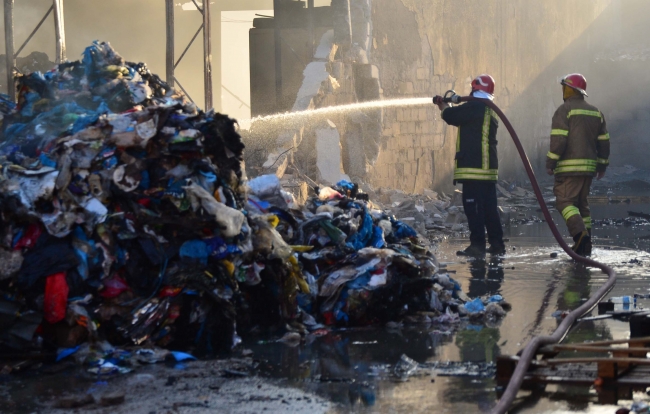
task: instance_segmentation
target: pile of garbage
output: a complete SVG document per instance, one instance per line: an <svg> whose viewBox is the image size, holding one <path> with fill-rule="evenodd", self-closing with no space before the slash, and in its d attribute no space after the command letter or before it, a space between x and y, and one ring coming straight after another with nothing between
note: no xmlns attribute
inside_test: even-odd
<svg viewBox="0 0 650 414"><path fill-rule="evenodd" d="M446 274L415 229L379 208L354 184L345 180L332 187L315 188L304 206L298 203L274 175L247 180L242 165L243 146L234 120L213 111L205 113L147 69L146 64L126 62L106 43L96 42L85 50L82 61L61 64L45 74L37 72L18 77L18 105L3 97L0 103L3 124L0 148L0 350L73 348L83 343L160 346L172 349L191 349L196 355L230 349L240 341L237 331L276 327L299 335L337 325L365 325L418 316L420 321L450 323L459 321L458 311L480 313L455 281Z"/></svg>

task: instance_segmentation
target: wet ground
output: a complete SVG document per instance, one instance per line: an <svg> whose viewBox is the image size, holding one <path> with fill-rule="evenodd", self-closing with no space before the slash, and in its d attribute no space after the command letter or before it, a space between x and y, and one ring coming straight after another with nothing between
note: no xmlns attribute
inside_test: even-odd
<svg viewBox="0 0 650 414"><path fill-rule="evenodd" d="M542 215L532 210L517 218L524 223L508 226L509 251L505 258L485 261L458 260L455 254L467 240L447 240L440 244L437 255L441 262L448 262L448 268L470 297L499 293L513 305L513 310L496 326L481 326L464 323L457 329L441 326L359 329L339 332L316 340L308 346L292 348L279 344L247 344L254 352L256 357L265 360L264 373L272 377L287 379L287 383L331 400L336 404L335 412L388 413L414 412L459 413L485 412L491 408L496 398L495 383L487 371L479 371L467 376L441 376L434 373L434 362L457 361L470 363L493 362L498 355L513 355L533 336L551 333L557 325L553 312L574 309L604 282L606 276L598 270L574 264L563 253L554 259L549 256L554 252L559 252L545 223L534 218ZM650 292L650 242L637 237L650 234L650 226L601 225L594 229L596 246L593 257L616 267L620 280L609 296L619 296ZM617 410L612 406L598 406L596 393L587 388L549 387L547 392L528 397L524 391L515 412L528 413L555 412L612 413ZM609 320L582 322L571 331L565 342L627 338L629 334L628 322ZM390 367L397 362L403 353L427 367L407 382L396 382L390 378ZM628 210L650 212L650 205L593 205L593 218L624 219ZM650 301L640 300L638 306L650 307ZM561 223L561 217L555 216L556 222Z"/></svg>
<svg viewBox="0 0 650 414"><path fill-rule="evenodd" d="M489 411L497 397L491 364L498 355L514 355L532 336L551 333L557 325L553 312L574 309L606 279L600 271L574 264L563 254L551 259L551 253L559 252L545 223L540 221L541 213L529 210L520 213L506 231L510 248L505 258L483 261L458 260L454 253L467 242L462 239L445 240L439 244L437 255L470 297L499 293L514 307L500 323L490 326L462 323L460 327L436 326L398 326L340 330L295 348L251 337L242 347L252 350L254 359L260 362L255 370L261 378L215 380L220 368L208 363L176 373L164 366L141 371L119 381L119 386L72 376L53 376L48 380L33 378L14 379L0 383L0 395L13 402L12 412L44 412L34 395L51 402L62 389L61 380L80 392L99 391L104 387L125 389L127 403L118 410L93 408L92 412L258 412L262 410L268 412L401 413L405 412L468 413ZM638 238L650 234L650 226L621 223L628 210L650 212L650 205L593 205L593 218L610 219L595 227L595 258L616 267L620 280L609 296L617 296L650 293L650 241ZM533 394L522 392L513 412L526 413L554 412L613 413L616 407L598 405L596 392L588 388L548 386L545 392ZM580 322L564 342L577 342L629 337L628 323L610 320ZM390 374L403 353L424 365L406 382L397 382ZM454 369L443 369L447 361L464 363ZM640 300L638 305L650 308L650 300ZM450 375L469 369L463 376ZM173 376L180 378L166 385Z"/></svg>

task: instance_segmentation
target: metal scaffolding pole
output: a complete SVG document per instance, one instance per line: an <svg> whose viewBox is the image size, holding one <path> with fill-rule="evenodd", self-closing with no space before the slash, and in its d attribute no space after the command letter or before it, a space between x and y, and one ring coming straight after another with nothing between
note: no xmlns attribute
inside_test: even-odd
<svg viewBox="0 0 650 414"><path fill-rule="evenodd" d="M203 30L204 40L203 44L204 48L204 86L205 106L204 110L208 111L213 108L212 72L212 59L211 31L210 8L210 0L203 0Z"/></svg>
<svg viewBox="0 0 650 414"><path fill-rule="evenodd" d="M262 10L271 8L271 3L277 0L219 0L211 5L209 1L205 0L200 4L198 0L191 0L195 7L202 15L202 24L178 58L175 57L174 44L174 0L166 0L166 34L167 38L166 51L166 80L171 85L178 85L189 98L186 90L182 87L175 75L175 71L198 36L203 32L204 83L205 111L212 109L221 110L221 91L222 87L221 80L221 11ZM218 35L218 41L212 44L212 28ZM215 19L210 18L213 10L217 15ZM213 84L216 80L216 92L213 92L215 88Z"/></svg>
<svg viewBox="0 0 650 414"><path fill-rule="evenodd" d="M174 33L175 24L174 17L174 0L166 0L166 80L169 85L173 87L174 83L175 54Z"/></svg>
<svg viewBox="0 0 650 414"><path fill-rule="evenodd" d="M13 73L15 65L14 42L14 0L4 0L4 15L5 37L6 70L7 78L7 94L12 98L10 99L15 100L15 87Z"/></svg>
<svg viewBox="0 0 650 414"><path fill-rule="evenodd" d="M281 27L280 21L281 13L281 0L273 0L274 14L274 35L275 67L275 78L276 100L276 110L280 110L282 107L283 98L282 97L282 75L281 52L281 35L280 31Z"/></svg>
<svg viewBox="0 0 650 414"><path fill-rule="evenodd" d="M214 81L215 83L213 90L215 91L213 97L213 106L215 110L222 111L222 66L222 15L221 2L218 1L213 4L211 12L214 16L211 22L211 32L216 34L217 38L215 42L211 46L211 59L212 75L211 86Z"/></svg>
<svg viewBox="0 0 650 414"><path fill-rule="evenodd" d="M27 38L15 53L14 56L16 58L19 56L22 51L27 45L38 31L42 25L52 12L54 8L53 4L48 10L48 11Z"/></svg>
<svg viewBox="0 0 650 414"><path fill-rule="evenodd" d="M66 41L65 32L64 17L63 0L53 0L54 17L55 31L56 53L56 63L60 64L66 60Z"/></svg>

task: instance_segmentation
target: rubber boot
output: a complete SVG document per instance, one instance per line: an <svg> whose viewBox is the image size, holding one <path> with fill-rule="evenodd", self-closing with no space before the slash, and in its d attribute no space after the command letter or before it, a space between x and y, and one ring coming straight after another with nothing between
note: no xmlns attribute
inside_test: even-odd
<svg viewBox="0 0 650 414"><path fill-rule="evenodd" d="M506 251L505 244L501 243L495 243L490 245L489 249L487 251L490 255L497 256L506 254Z"/></svg>
<svg viewBox="0 0 650 414"><path fill-rule="evenodd" d="M586 257L591 254L591 237L587 231L584 231L579 234L573 237L575 243L572 249L575 253L581 256Z"/></svg>
<svg viewBox="0 0 650 414"><path fill-rule="evenodd" d="M584 247L585 255L586 257L591 256L592 252L592 238L591 240L592 234L592 229L587 229L589 237L585 242L585 249Z"/></svg>
<svg viewBox="0 0 650 414"><path fill-rule="evenodd" d="M463 250L459 251L456 252L457 256L479 257L485 256L486 252L485 246L474 245L470 245L470 246Z"/></svg>

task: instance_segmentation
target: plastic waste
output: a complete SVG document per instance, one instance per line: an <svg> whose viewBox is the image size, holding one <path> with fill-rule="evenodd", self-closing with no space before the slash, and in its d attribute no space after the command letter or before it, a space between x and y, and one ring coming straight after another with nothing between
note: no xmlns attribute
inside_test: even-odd
<svg viewBox="0 0 650 414"><path fill-rule="evenodd" d="M248 187L251 193L261 200L267 201L274 205L284 208L288 207L288 205L278 177L274 174L270 174L257 177L248 182Z"/></svg>
<svg viewBox="0 0 650 414"><path fill-rule="evenodd" d="M351 182L347 180L340 180L340 181L336 183L336 187L341 188L347 190L353 190L355 186L354 183Z"/></svg>
<svg viewBox="0 0 650 414"><path fill-rule="evenodd" d="M17 250L12 251L8 251L0 248L0 280L8 279L14 276L19 272L23 262L23 256L21 252Z"/></svg>
<svg viewBox="0 0 650 414"><path fill-rule="evenodd" d="M219 202L203 188L192 182L190 185L183 187L190 199L191 204L194 211L198 211L202 207L208 214L212 215L220 226L222 235L227 238L236 236L240 233L245 219L244 214L240 211L225 205Z"/></svg>
<svg viewBox="0 0 650 414"><path fill-rule="evenodd" d="M399 360L395 365L393 369L393 373L397 379L401 381L405 381L411 376L415 373L419 365L416 361L410 358L403 353Z"/></svg>
<svg viewBox="0 0 650 414"><path fill-rule="evenodd" d="M490 320L493 320L501 318L505 316L506 314L505 310L497 303L493 302L489 302L485 308L485 313L486 317Z"/></svg>
<svg viewBox="0 0 650 414"><path fill-rule="evenodd" d="M49 323L53 324L59 322L65 318L68 298L69 289L66 279L66 275L63 271L49 276L46 279L44 302L43 303L44 317Z"/></svg>
<svg viewBox="0 0 650 414"><path fill-rule="evenodd" d="M384 286L387 282L387 278L388 274L386 268L382 269L378 269L370 274L370 279L368 282L368 286L372 288L376 288L382 286Z"/></svg>
<svg viewBox="0 0 650 414"><path fill-rule="evenodd" d="M641 401L635 401L630 408L630 410L638 414L642 414L649 413L650 411L650 407L647 402Z"/></svg>
<svg viewBox="0 0 650 414"><path fill-rule="evenodd" d="M278 342L282 343L289 346L294 347L299 345L302 339L301 335L299 333L295 332L287 332L284 336L277 341Z"/></svg>
<svg viewBox="0 0 650 414"><path fill-rule="evenodd" d="M372 218L368 212L364 208L364 213L362 217L362 221L356 233L349 237L346 244L351 248L355 250L359 250L365 247L371 243L371 239L374 235L373 228L373 223ZM382 244L381 238L376 242L380 245ZM371 247L380 247L382 246L373 246Z"/></svg>
<svg viewBox="0 0 650 414"><path fill-rule="evenodd" d="M177 362L181 362L189 360L197 360L197 358L190 354L184 352L176 351L171 351L170 353L174 358Z"/></svg>
<svg viewBox="0 0 650 414"><path fill-rule="evenodd" d="M622 296L620 297L610 297L608 301L612 303L619 304L632 304L632 303L636 305L636 296Z"/></svg>
<svg viewBox="0 0 650 414"><path fill-rule="evenodd" d="M325 201L337 199L342 199L343 197L339 192L335 190L330 187L324 187L319 190L318 196L321 201Z"/></svg>
<svg viewBox="0 0 650 414"><path fill-rule="evenodd" d="M402 222L395 220L391 220L392 229L392 233L395 237L400 238L415 237L418 235L413 228Z"/></svg>
<svg viewBox="0 0 650 414"><path fill-rule="evenodd" d="M465 309L466 309L468 313L473 314L477 313L482 312L486 309L485 306L480 298L477 298L469 302L465 303Z"/></svg>
<svg viewBox="0 0 650 414"><path fill-rule="evenodd" d="M504 300L502 296L500 295L494 295L490 297L489 297L487 301L490 303L498 303L503 301Z"/></svg>
<svg viewBox="0 0 650 414"><path fill-rule="evenodd" d="M105 298L114 298L118 296L125 291L129 290L129 286L120 276L115 275L109 279L105 280L103 284L104 288L100 291L100 295Z"/></svg>
<svg viewBox="0 0 650 414"><path fill-rule="evenodd" d="M59 351L56 358L56 362L58 362L74 354L79 350L81 346L77 346L75 347L64 349Z"/></svg>
<svg viewBox="0 0 650 414"><path fill-rule="evenodd" d="M437 293L433 291L432 291L429 305L431 309L439 311L443 311L443 305L439 298Z"/></svg>
<svg viewBox="0 0 650 414"><path fill-rule="evenodd" d="M179 253L180 257L190 261L199 263L203 265L207 265L209 254L210 256L210 250L207 244L200 240L190 240L182 244Z"/></svg>
<svg viewBox="0 0 650 414"><path fill-rule="evenodd" d="M439 323L448 324L452 324L456 323L460 321L460 318L458 314L451 311L450 307L448 306L447 306L444 313L435 320Z"/></svg>

